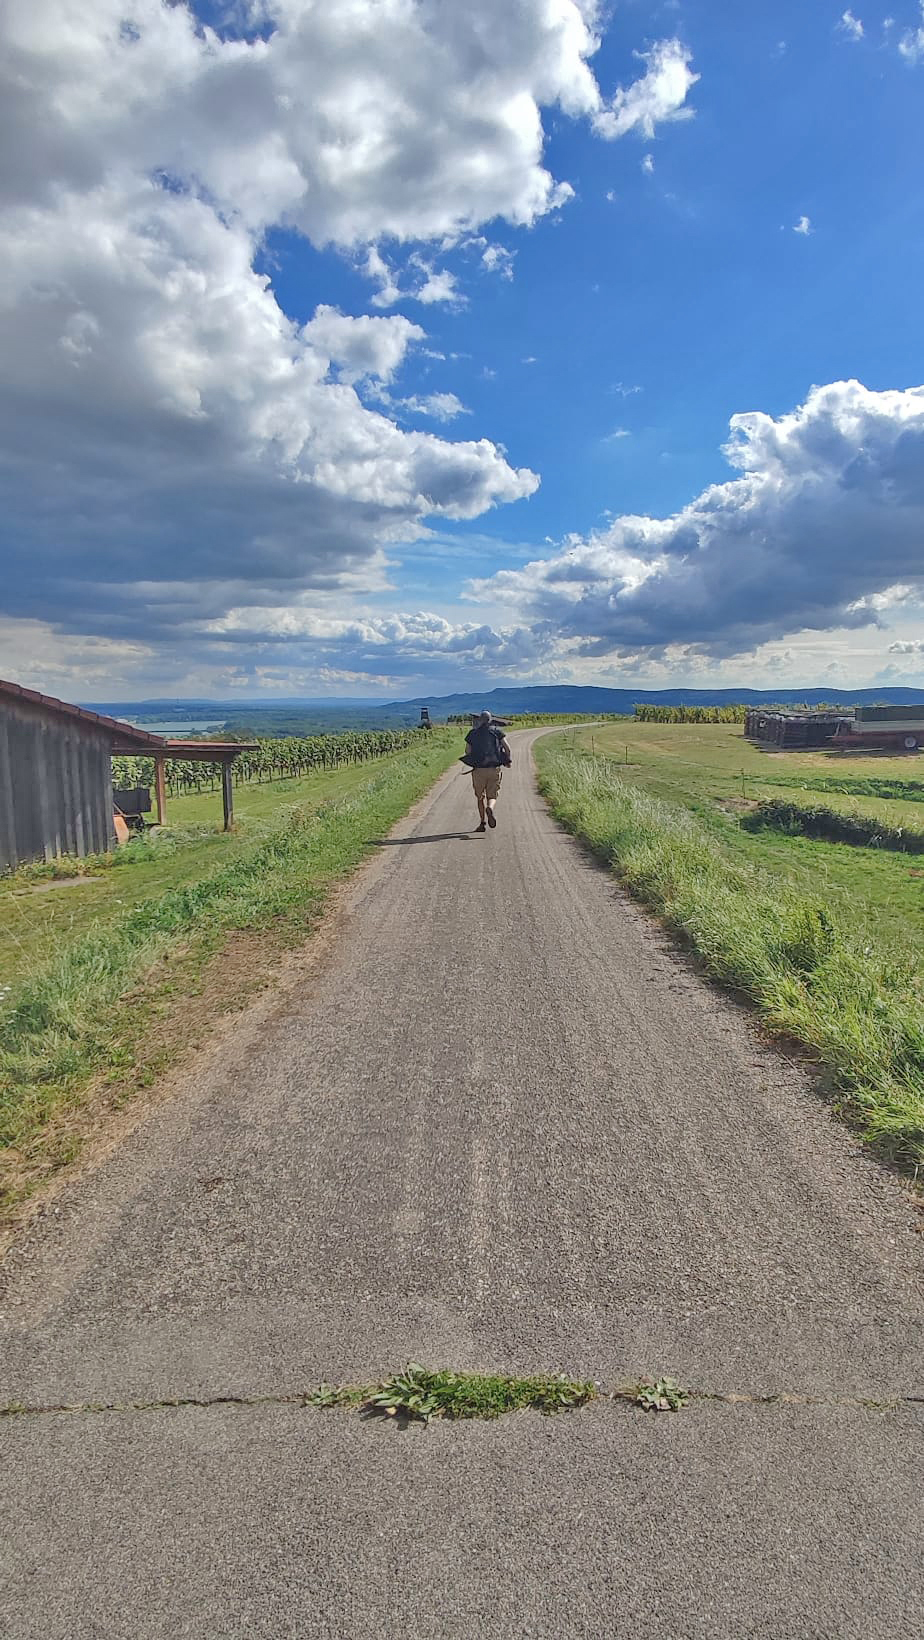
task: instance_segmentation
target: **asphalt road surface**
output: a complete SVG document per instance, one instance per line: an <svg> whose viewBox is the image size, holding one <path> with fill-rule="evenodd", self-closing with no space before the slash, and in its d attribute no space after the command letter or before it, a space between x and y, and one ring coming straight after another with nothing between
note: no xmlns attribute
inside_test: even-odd
<svg viewBox="0 0 924 1640"><path fill-rule="evenodd" d="M547 816L529 771L530 734L519 734L493 832L479 837L468 776L452 771L392 835L346 893L327 930L287 971L276 994L241 1017L116 1149L77 1179L7 1259L0 1297L0 1401L36 1405L229 1400L222 1404L0 1418L0 1629L6 1640L326 1636L405 1640L483 1637L662 1637L666 1640L886 1640L923 1633L924 1238L903 1190L860 1152L795 1063L761 1043L746 1013L700 980L688 961ZM314 1384L379 1378L411 1358L459 1368L577 1373L613 1383L668 1374L705 1392L796 1397L780 1403L696 1401L677 1414L650 1414L606 1400L568 1415L406 1429L284 1401Z"/></svg>

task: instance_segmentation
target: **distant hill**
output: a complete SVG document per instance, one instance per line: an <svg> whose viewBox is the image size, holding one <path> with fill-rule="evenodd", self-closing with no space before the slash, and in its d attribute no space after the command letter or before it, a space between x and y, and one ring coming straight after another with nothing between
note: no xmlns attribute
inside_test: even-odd
<svg viewBox="0 0 924 1640"><path fill-rule="evenodd" d="M447 696L427 695L404 701L382 702L358 699L249 701L169 700L82 703L96 711L144 725L170 720L170 733L180 733L184 722L208 721L243 735L277 737L351 729L395 727L419 723L421 706L427 706L434 721L487 708L500 718L521 713L549 714L632 713L636 704L691 705L821 703L856 705L924 702L924 690L895 687L849 690L819 689L675 689L658 691L565 685L511 685L478 692L461 692Z"/></svg>
<svg viewBox="0 0 924 1640"><path fill-rule="evenodd" d="M399 727L419 722L419 708L359 699L310 700L297 698L280 700L275 698L265 701L166 699L138 701L80 703L89 709L167 735L191 734L218 726L225 732L239 733L243 738L296 736L352 729Z"/></svg>
<svg viewBox="0 0 924 1640"><path fill-rule="evenodd" d="M423 696L413 700L392 704L385 710L414 709L427 704L435 718L486 709L502 717L522 712L546 714L601 712L631 714L636 703L660 705L795 704L815 705L828 702L839 705L886 703L911 703L924 700L924 689L893 687L849 690L821 689L779 689L767 691L744 688L703 690L681 688L668 690L612 689L593 686L546 685L528 686L512 685L478 693L460 693L444 697Z"/></svg>

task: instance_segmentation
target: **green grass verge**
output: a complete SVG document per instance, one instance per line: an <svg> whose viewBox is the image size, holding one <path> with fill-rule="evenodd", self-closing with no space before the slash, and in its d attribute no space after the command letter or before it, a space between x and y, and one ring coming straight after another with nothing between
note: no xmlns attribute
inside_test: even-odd
<svg viewBox="0 0 924 1640"><path fill-rule="evenodd" d="M0 1148L26 1146L63 1104L72 1106L93 1073L131 1067L131 1050L123 1000L131 990L131 1013L143 1012L146 977L163 956L194 943L205 961L232 930L284 929L291 944L305 937L330 886L354 869L375 843L458 755L458 735L437 731L420 744L364 771L351 793L314 806L291 806L273 826L253 834L203 873L126 906L64 943L54 956L0 996ZM131 871L117 873L131 882Z"/></svg>
<svg viewBox="0 0 924 1640"><path fill-rule="evenodd" d="M924 803L924 782L912 778L906 779L859 775L843 776L805 775L798 783L801 790L841 794L866 799L905 802ZM793 775L779 776L764 774L762 778L765 784L793 785Z"/></svg>
<svg viewBox="0 0 924 1640"><path fill-rule="evenodd" d="M821 749L788 752L768 751L745 740L740 726L627 724L575 732L575 747L609 759L623 770L623 777L652 796L687 809L733 861L758 866L806 894L823 898L844 925L889 950L901 947L913 954L924 950L924 904L920 864L899 851L862 847L763 828L747 830L746 811L763 799L805 804L807 792L826 791L825 804L852 820L913 833L922 829L922 812L913 784L920 774L921 758L834 754Z"/></svg>
<svg viewBox="0 0 924 1640"><path fill-rule="evenodd" d="M711 974L749 996L770 1028L804 1042L834 1073L867 1137L896 1159L916 1164L924 1160L924 999L921 967L909 956L890 957L840 921L826 901L729 854L718 839L684 809L654 798L612 767L562 747L560 742L539 747L540 786L556 816L616 869L630 888L693 946Z"/></svg>

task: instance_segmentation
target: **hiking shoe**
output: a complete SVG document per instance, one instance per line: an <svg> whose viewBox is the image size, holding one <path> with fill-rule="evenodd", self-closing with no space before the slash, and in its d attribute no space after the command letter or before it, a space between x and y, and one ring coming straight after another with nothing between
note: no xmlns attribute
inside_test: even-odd
<svg viewBox="0 0 924 1640"><path fill-rule="evenodd" d="M474 829L478 833L484 833L486 830L486 825L483 821Z"/></svg>
<svg viewBox="0 0 924 1640"><path fill-rule="evenodd" d="M490 809L487 812L487 824L492 829L496 828L497 822L494 810Z"/></svg>

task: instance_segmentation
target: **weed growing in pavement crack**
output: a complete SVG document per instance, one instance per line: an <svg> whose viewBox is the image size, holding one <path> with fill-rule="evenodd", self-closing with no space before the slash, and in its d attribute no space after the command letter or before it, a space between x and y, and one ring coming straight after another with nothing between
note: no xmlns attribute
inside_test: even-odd
<svg viewBox="0 0 924 1640"><path fill-rule="evenodd" d="M669 1377L632 1383L609 1389L599 1382L574 1380L561 1375L525 1378L433 1371L411 1362L404 1372L376 1385L331 1385L322 1382L314 1391L288 1391L249 1395L229 1393L179 1396L149 1400L40 1404L0 1403L0 1420L67 1415L148 1413L167 1410L284 1407L357 1408L367 1416L392 1416L396 1422L429 1422L430 1418L465 1419L496 1419L507 1412L525 1408L551 1414L600 1399L647 1410L676 1411L690 1402L769 1407L838 1406L880 1413L924 1404L923 1394L897 1394L886 1397L822 1395L786 1390L769 1392L686 1390Z"/></svg>
<svg viewBox="0 0 924 1640"><path fill-rule="evenodd" d="M348 1386L333 1386L323 1383L315 1390L304 1397L304 1405L325 1408L360 1404L371 1393L368 1387Z"/></svg>
<svg viewBox="0 0 924 1640"><path fill-rule="evenodd" d="M509 1411L527 1408L549 1414L580 1406L597 1396L596 1386L592 1382L574 1380L558 1375L519 1378L429 1369L413 1361L403 1371L370 1388L320 1386L308 1399L308 1404L325 1407L359 1404L366 1417L394 1417L427 1423L434 1418L460 1419L481 1418L494 1419Z"/></svg>
<svg viewBox="0 0 924 1640"><path fill-rule="evenodd" d="M669 1377L664 1377L650 1383L640 1383L636 1388L634 1398L637 1404L647 1411L678 1411L689 1402L689 1393Z"/></svg>

